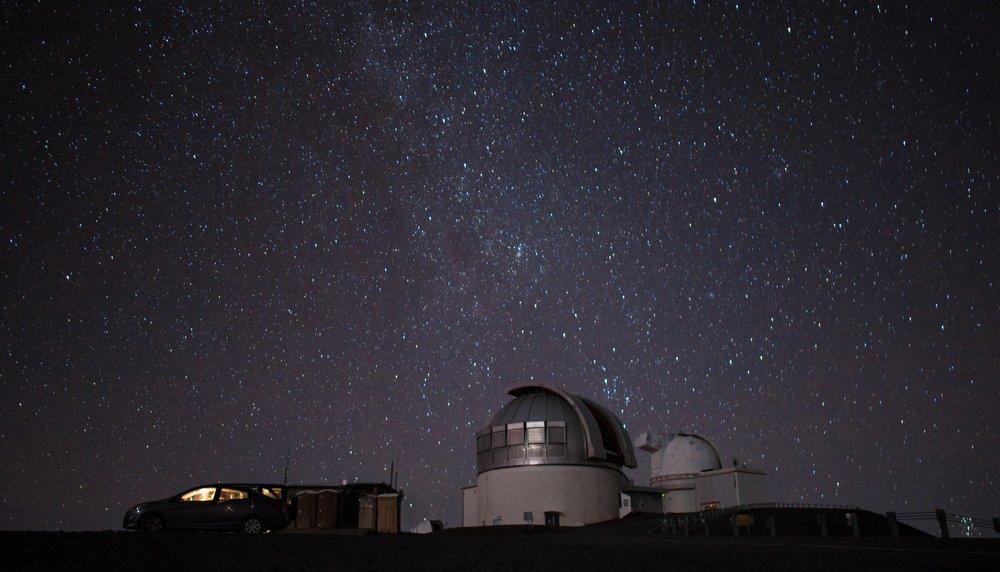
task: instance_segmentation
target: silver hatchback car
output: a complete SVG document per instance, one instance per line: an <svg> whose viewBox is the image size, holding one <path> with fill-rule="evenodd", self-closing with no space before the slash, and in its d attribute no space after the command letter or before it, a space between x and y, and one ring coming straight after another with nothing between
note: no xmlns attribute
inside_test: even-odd
<svg viewBox="0 0 1000 572"><path fill-rule="evenodd" d="M229 484L212 484L199 486L165 499L140 503L130 508L123 517L123 528L150 532L158 532L166 530L214 530L235 531L248 534L258 534L266 531L283 529L288 522L281 488L264 485Z"/></svg>

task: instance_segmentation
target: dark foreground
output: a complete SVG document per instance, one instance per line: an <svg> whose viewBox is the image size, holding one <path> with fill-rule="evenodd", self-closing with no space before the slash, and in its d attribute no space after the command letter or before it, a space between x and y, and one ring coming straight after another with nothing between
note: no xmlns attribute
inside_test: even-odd
<svg viewBox="0 0 1000 572"><path fill-rule="evenodd" d="M352 536L325 534L274 534L252 537L218 533L178 533L148 534L125 532L0 532L0 570L154 571L314 571L352 570L557 571L608 570L627 572L635 570L1000 570L1000 540L802 538L670 536L648 530L641 522L627 526L606 526L569 530L523 529L519 528L455 530L430 535Z"/></svg>

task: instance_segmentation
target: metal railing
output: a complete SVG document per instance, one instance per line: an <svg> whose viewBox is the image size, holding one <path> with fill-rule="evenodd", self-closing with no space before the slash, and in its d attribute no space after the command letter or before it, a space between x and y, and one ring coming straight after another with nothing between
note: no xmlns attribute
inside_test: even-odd
<svg viewBox="0 0 1000 572"><path fill-rule="evenodd" d="M844 511L850 513L846 516L856 538L860 535L857 512L862 511L861 507L854 505L764 502L766 503L753 503L687 513L667 513L657 527L648 530L649 533L659 532L687 535L698 529L704 530L704 534L709 534L710 524L728 518L733 527L733 535L739 534L739 528L747 525L739 523L743 514L757 509L780 509L784 508ZM970 536L988 531L1000 534L1000 518L987 519L945 512L944 508L931 511L903 512L889 512L885 514L889 527L890 536L899 538L900 532L898 522L905 521L911 522L936 521L939 526L941 538L951 538L950 525L956 525L962 529L962 536ZM827 515L818 512L817 517L822 536L827 536ZM768 515L766 526L774 536L775 519L774 515Z"/></svg>
<svg viewBox="0 0 1000 572"><path fill-rule="evenodd" d="M734 534L737 534L740 527L745 526L738 523L734 515L760 509L792 508L797 509L838 510L855 512L860 511L860 507L853 505L821 504L815 503L787 503L765 502L763 503L752 503L688 513L675 513L666 515L657 527L650 529L647 533L660 532L675 534L689 534L694 526L703 530L707 536L710 522L717 522L728 517L734 528ZM767 527L774 536L774 516L769 516L767 520Z"/></svg>
<svg viewBox="0 0 1000 572"><path fill-rule="evenodd" d="M965 529L966 535L970 535L975 528L1000 533L1000 518L995 517L991 520L964 515L954 514L939 508L933 511L901 512L887 512L887 517L893 530L894 536L898 535L895 521L919 522L924 521L936 521L939 526L941 538L950 538L950 524L957 524Z"/></svg>
<svg viewBox="0 0 1000 572"><path fill-rule="evenodd" d="M693 513L686 513L691 517L702 520L712 520L755 509L791 508L802 509L820 509L858 511L862 508L852 505L841 505L809 503L786 503L766 502L764 503L753 503L740 505L736 505L719 509L711 509Z"/></svg>

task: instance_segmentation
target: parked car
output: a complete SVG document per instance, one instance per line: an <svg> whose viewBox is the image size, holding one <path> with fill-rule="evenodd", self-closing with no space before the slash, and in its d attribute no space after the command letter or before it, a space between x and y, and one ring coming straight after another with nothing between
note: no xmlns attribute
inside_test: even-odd
<svg viewBox="0 0 1000 572"><path fill-rule="evenodd" d="M284 491L271 485L226 484L221 483L195 487L166 499L141 503L130 508L123 518L123 528L150 532L159 532L165 530L217 530L236 531L248 534L256 534L270 530L278 530L286 526L288 521L282 496Z"/></svg>

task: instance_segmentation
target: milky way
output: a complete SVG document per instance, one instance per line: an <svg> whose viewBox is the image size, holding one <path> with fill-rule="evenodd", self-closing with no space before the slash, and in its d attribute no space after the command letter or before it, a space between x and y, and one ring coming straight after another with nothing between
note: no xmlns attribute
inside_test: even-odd
<svg viewBox="0 0 1000 572"><path fill-rule="evenodd" d="M428 517L460 524L461 487L475 480L474 434L507 399L506 389L522 383L552 384L597 400L617 412L634 436L644 430L697 432L715 441L724 456L767 470L772 500L859 505L876 511L945 508L986 518L998 513L1000 372L1000 124L1000 9L996 3L681 3L397 5L298 2L288 5L185 2L99 4L8 2L3 5L3 102L0 186L0 376L0 528L117 528L128 505L212 480L280 482L288 455L290 483L387 480L393 463L406 496L404 527ZM641 453L635 483L648 482L648 457Z"/></svg>

